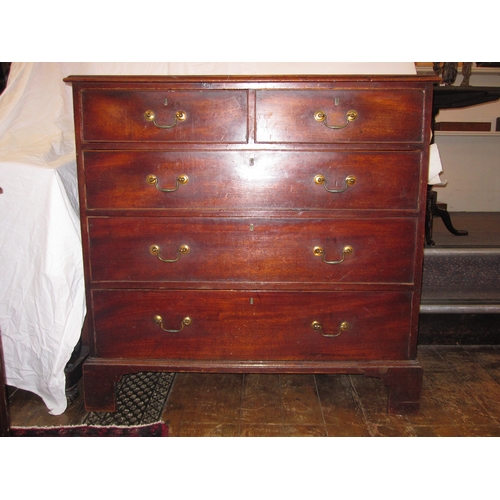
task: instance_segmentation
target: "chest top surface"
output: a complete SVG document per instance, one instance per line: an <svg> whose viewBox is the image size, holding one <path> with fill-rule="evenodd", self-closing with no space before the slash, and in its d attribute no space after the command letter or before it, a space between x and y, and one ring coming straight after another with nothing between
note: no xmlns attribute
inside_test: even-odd
<svg viewBox="0 0 500 500"><path fill-rule="evenodd" d="M427 135L422 126L422 117L426 112L426 94L431 88L432 78L409 76L345 76L305 75L301 76L206 77L154 76L71 76L64 81L72 83L75 91L75 104L81 115L79 133L82 143L101 142L118 142L124 145L137 142L178 144L231 145L253 144L271 147L276 144L355 145L389 142L400 143L422 143Z"/></svg>

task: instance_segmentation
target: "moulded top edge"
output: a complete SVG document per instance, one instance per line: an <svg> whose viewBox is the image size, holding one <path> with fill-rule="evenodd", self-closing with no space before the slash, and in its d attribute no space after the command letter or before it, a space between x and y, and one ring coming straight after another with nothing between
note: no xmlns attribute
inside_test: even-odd
<svg viewBox="0 0 500 500"><path fill-rule="evenodd" d="M104 83L155 83L190 82L194 83L207 82L301 82L314 81L337 82L439 82L439 77L428 75L383 75L379 74L375 75L340 75L334 74L330 75L324 74L313 75L309 74L303 75L296 75L188 75L78 75L71 75L63 79L64 82L75 83L81 82Z"/></svg>

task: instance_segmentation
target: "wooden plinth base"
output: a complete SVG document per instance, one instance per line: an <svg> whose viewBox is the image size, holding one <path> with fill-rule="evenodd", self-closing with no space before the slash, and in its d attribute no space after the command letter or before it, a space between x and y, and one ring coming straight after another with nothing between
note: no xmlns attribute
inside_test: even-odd
<svg viewBox="0 0 500 500"><path fill-rule="evenodd" d="M140 361L106 360L91 358L84 365L83 370L85 410L90 411L101 411L112 412L116 411L116 385L123 375L131 373L146 372L190 372L213 373L296 373L353 374L360 374L381 379L389 390L388 399L388 412L392 414L415 413L419 410L423 371L419 363L412 360L403 361L371 362L216 362L192 361L194 362L164 360L160 361Z"/></svg>

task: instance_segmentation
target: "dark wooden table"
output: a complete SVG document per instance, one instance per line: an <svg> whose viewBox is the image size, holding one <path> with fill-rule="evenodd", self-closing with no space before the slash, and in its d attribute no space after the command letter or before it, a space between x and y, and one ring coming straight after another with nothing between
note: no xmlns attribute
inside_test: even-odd
<svg viewBox="0 0 500 500"><path fill-rule="evenodd" d="M468 107L489 102L493 102L500 99L500 87L449 86L442 86L436 85L433 90L433 105L432 110L433 140L434 142L434 129L436 121L436 117L441 109L456 109ZM432 239L432 222L434 216L441 217L445 226L449 232L457 236L467 236L469 231L456 229L452 223L451 218L445 206L437 203L437 194L433 189L433 185L428 185L427 204L426 246L433 246L434 242Z"/></svg>

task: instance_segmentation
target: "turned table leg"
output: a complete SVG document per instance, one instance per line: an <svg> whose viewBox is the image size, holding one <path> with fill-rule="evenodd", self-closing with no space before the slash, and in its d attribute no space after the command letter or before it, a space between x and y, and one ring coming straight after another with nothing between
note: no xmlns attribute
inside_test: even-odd
<svg viewBox="0 0 500 500"><path fill-rule="evenodd" d="M434 216L441 217L446 228L450 233L456 236L464 236L468 235L468 231L455 229L452 223L450 215L446 209L440 208L437 202L437 193L432 189L432 185L428 185L426 212L426 223L425 230L426 240L425 242L426 246L434 246L434 241L432 240L433 224L433 220Z"/></svg>

